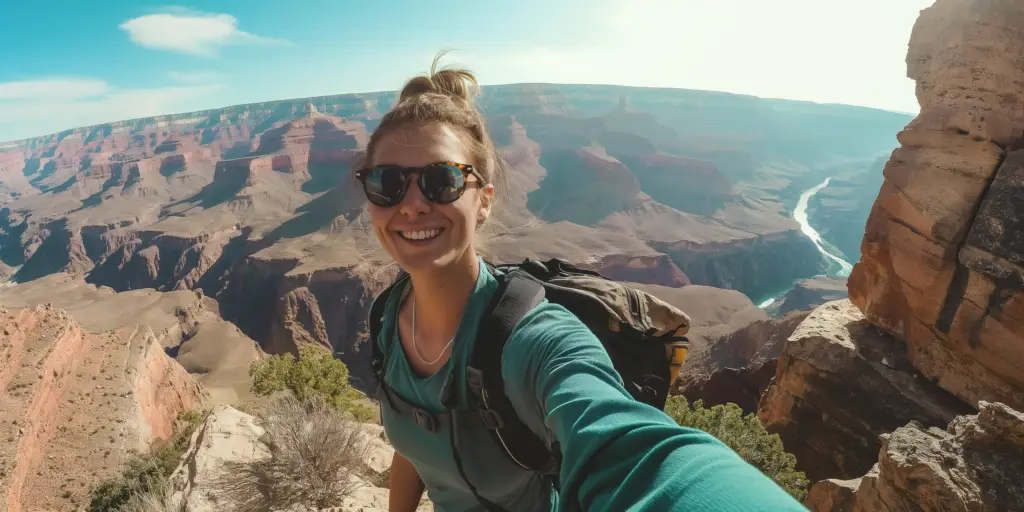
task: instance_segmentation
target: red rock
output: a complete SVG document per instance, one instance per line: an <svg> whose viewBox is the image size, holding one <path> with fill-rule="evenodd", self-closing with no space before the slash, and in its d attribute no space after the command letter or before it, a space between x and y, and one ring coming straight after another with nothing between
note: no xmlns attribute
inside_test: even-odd
<svg viewBox="0 0 1024 512"><path fill-rule="evenodd" d="M1024 127L1024 105L1006 99L1024 96L1024 5L1010 0L957 2L942 0L922 12L912 34L907 61L909 76L916 80L921 113L899 136L902 147L894 152L885 169L886 179L868 221L862 248L863 255L849 279L850 299L874 322L907 343L911 361L922 373L970 404L996 400L1017 408L1024 408L1024 317L1016 306L1024 295L1024 246L1017 237L1024 223L1016 205L1024 188L1024 151L1017 150Z"/></svg>

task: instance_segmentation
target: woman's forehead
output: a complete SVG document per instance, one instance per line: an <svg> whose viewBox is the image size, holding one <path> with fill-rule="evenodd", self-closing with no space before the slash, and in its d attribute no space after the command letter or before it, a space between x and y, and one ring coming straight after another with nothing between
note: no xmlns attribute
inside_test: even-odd
<svg viewBox="0 0 1024 512"><path fill-rule="evenodd" d="M463 139L457 130L445 124L439 123L429 124L404 124L389 129L380 139L374 149L373 161L374 165L387 164L406 166L414 166L443 161L452 161L462 163L473 163L468 161L470 154Z"/></svg>

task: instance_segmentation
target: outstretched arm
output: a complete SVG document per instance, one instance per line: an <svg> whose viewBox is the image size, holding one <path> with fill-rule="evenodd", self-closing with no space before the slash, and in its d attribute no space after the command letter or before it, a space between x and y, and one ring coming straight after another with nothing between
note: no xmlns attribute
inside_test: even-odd
<svg viewBox="0 0 1024 512"><path fill-rule="evenodd" d="M510 398L517 407L539 406L545 424L559 441L563 454L560 501L576 501L581 509L591 511L658 510L745 511L807 510L795 499L713 436L698 430L681 427L661 411L633 400L624 388L608 356L595 336L564 308L545 303L525 318L510 338L504 352L503 371Z"/></svg>

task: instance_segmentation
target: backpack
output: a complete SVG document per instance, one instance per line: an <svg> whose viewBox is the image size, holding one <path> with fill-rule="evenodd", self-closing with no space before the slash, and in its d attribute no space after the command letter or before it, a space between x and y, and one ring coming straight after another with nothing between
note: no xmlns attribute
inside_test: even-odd
<svg viewBox="0 0 1024 512"><path fill-rule="evenodd" d="M411 417L427 431L449 430L457 468L478 501L490 511L504 510L480 495L464 473L458 451L458 430L470 428L486 428L493 439L513 462L524 469L538 471L558 489L562 450L557 445L549 447L519 419L505 393L501 369L502 350L509 336L519 321L544 299L563 306L580 319L600 341L609 355L627 390L634 399L664 410L670 387L686 357L690 319L686 313L654 296L603 276L597 272L579 268L562 259L553 258L545 262L528 259L521 263L495 266L484 262L500 284L481 320L466 376L467 387L478 404L470 410L455 410L455 396L451 389L451 375L442 394L447 414L435 414L407 403L385 384L384 366L387 356L378 342L388 295L409 276L403 273L373 301L370 314L370 337L377 398L383 408L385 403L399 413ZM390 351L392 340L386 340L386 349Z"/></svg>

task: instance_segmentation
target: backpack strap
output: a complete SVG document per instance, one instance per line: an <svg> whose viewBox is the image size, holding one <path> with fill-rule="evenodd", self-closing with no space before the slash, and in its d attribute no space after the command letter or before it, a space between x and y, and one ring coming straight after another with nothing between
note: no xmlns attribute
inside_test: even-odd
<svg viewBox="0 0 1024 512"><path fill-rule="evenodd" d="M443 413L437 414L411 404L390 388L385 379L386 361L390 352L392 340L381 340L380 335L383 328L383 318L389 296L409 276L403 272L399 277L372 302L370 314L370 337L372 349L371 363L376 381L375 397L382 406L386 403L398 414L412 418L421 427L430 432L451 428L453 419L458 422L461 429L474 429L479 428L492 429L498 426L491 412L482 409L454 410L449 414ZM445 387L446 396L451 390L449 381ZM386 348L382 349L382 343Z"/></svg>
<svg viewBox="0 0 1024 512"><path fill-rule="evenodd" d="M410 278L404 270L400 270L394 281L374 299L371 305L369 317L371 349L371 365L376 382L375 397L382 406L385 402L396 411L409 412L415 408L400 398L387 384L385 378L386 361L390 353L392 340L384 340L380 337L383 326L385 312L389 298L393 291ZM424 422L431 424L428 418L424 417ZM419 416L415 416L420 424Z"/></svg>
<svg viewBox="0 0 1024 512"><path fill-rule="evenodd" d="M561 451L557 444L550 449L518 416L506 394L501 368L503 349L512 331L525 315L543 301L545 292L543 284L527 273L514 268L499 278L499 286L481 322L473 352L467 370L467 382L469 389L479 400L481 409L497 423L497 428L489 428L488 432L514 463L525 469L541 472L557 486L561 462Z"/></svg>

